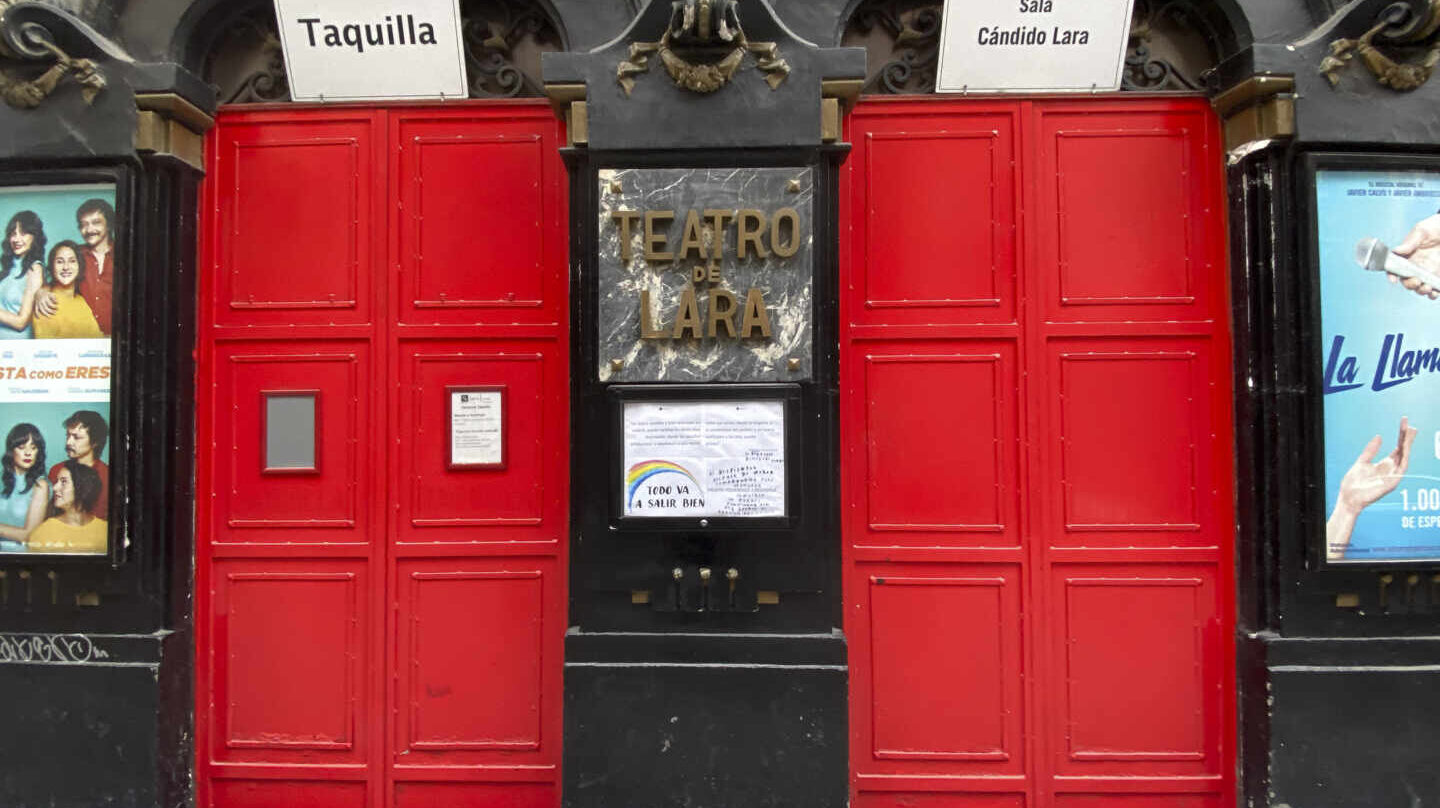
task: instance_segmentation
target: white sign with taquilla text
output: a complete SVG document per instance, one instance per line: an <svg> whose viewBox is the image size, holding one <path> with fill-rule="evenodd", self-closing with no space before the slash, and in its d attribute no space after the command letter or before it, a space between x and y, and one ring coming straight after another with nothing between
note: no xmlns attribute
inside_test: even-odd
<svg viewBox="0 0 1440 808"><path fill-rule="evenodd" d="M1121 85L1133 0L945 0L936 88L941 92L1055 92L1117 90Z"/></svg>
<svg viewBox="0 0 1440 808"><path fill-rule="evenodd" d="M458 0L274 0L292 98L296 101L347 101L354 100L464 98L468 96Z"/></svg>

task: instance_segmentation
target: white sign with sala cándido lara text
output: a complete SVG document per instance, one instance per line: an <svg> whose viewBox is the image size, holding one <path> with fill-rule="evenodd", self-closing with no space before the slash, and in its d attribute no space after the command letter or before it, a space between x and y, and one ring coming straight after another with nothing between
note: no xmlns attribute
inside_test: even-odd
<svg viewBox="0 0 1440 808"><path fill-rule="evenodd" d="M294 101L331 101L464 98L468 95L458 0L274 0L291 92Z"/></svg>
<svg viewBox="0 0 1440 808"><path fill-rule="evenodd" d="M937 81L939 92L1082 92L1116 90L1120 85L1127 46L1133 0L945 0Z"/></svg>

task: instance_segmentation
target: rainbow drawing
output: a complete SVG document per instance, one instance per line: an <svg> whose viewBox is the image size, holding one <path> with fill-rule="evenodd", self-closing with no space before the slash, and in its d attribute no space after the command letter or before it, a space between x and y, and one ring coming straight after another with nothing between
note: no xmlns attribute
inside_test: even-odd
<svg viewBox="0 0 1440 808"><path fill-rule="evenodd" d="M633 504L635 494L641 484L646 480L655 475L670 472L682 474L687 477L700 489L699 483L690 471L676 463L664 460L646 460L631 466L626 475L627 493L627 504Z"/></svg>

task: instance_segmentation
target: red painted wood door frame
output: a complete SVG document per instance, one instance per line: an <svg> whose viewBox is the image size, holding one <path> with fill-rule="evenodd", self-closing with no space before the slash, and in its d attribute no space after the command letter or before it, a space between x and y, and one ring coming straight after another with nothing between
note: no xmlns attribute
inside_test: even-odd
<svg viewBox="0 0 1440 808"><path fill-rule="evenodd" d="M852 804L860 808L919 806L982 808L1219 808L1234 801L1233 546L1233 426L1221 147L1216 118L1203 98L1107 97L1050 100L866 99L848 119L853 151L842 176L842 509L847 634L850 642Z"/></svg>
<svg viewBox="0 0 1440 808"><path fill-rule="evenodd" d="M256 108L222 111L207 143L207 178L202 199L197 495L197 804L210 808L292 805L361 808L479 805L558 806L568 497L567 207L561 129L547 103L527 102L390 107ZM450 467L448 391L473 385L503 389L504 467ZM312 468L266 468L266 395L312 397L316 422Z"/></svg>

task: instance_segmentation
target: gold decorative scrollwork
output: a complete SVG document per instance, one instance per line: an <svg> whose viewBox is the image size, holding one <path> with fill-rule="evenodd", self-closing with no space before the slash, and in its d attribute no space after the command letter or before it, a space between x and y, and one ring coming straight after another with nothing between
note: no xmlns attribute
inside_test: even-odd
<svg viewBox="0 0 1440 808"><path fill-rule="evenodd" d="M1411 26L1415 33L1406 38L1409 44L1419 45L1428 39L1428 46L1415 61L1399 61L1373 42L1377 35L1403 21L1396 15L1383 13L1377 23L1357 39L1339 38L1330 42L1330 53L1322 60L1319 71L1334 86L1338 85L1341 71L1353 62L1356 55L1364 67L1373 75L1379 84L1400 92L1413 91L1424 85L1430 78L1440 58L1440 42L1435 35L1440 28L1440 0L1429 0L1427 15L1419 24Z"/></svg>
<svg viewBox="0 0 1440 808"><path fill-rule="evenodd" d="M741 68L748 53L754 56L756 69L761 72L772 90L776 89L787 79L790 69L788 63L781 57L776 42L748 42L734 12L734 0L675 0L671 22L659 41L631 43L628 57L617 65L616 79L627 96L631 94L638 75L649 71L651 57L658 56L671 80L678 86L690 91L703 94L712 93L724 87ZM718 58L708 59L702 57L715 52L720 54Z"/></svg>
<svg viewBox="0 0 1440 808"><path fill-rule="evenodd" d="M5 15L12 3L0 0L0 56L16 57L21 55L5 44L6 40L15 37L31 50L53 58L53 63L39 75L32 78L24 78L14 70L0 69L0 97L10 106L21 109L32 109L39 106L67 77L81 85L82 96L87 104L93 103L95 97L107 84L95 61L72 58L54 42L48 31L34 23L22 23L17 30L10 31L4 30L12 23Z"/></svg>
<svg viewBox="0 0 1440 808"><path fill-rule="evenodd" d="M663 47L659 50L659 55L671 79L679 86L691 91L704 94L713 92L724 86L733 76L743 62L744 50L738 47L729 52L724 58L714 64L692 63L680 57L671 49Z"/></svg>
<svg viewBox="0 0 1440 808"><path fill-rule="evenodd" d="M106 82L93 61L85 59L72 59L61 52L53 65L40 76L31 80L23 80L6 71L0 71L0 94L10 106L23 109L35 108L48 97L64 78L71 77L82 86L82 96L87 104L92 103L99 91L105 87Z"/></svg>

